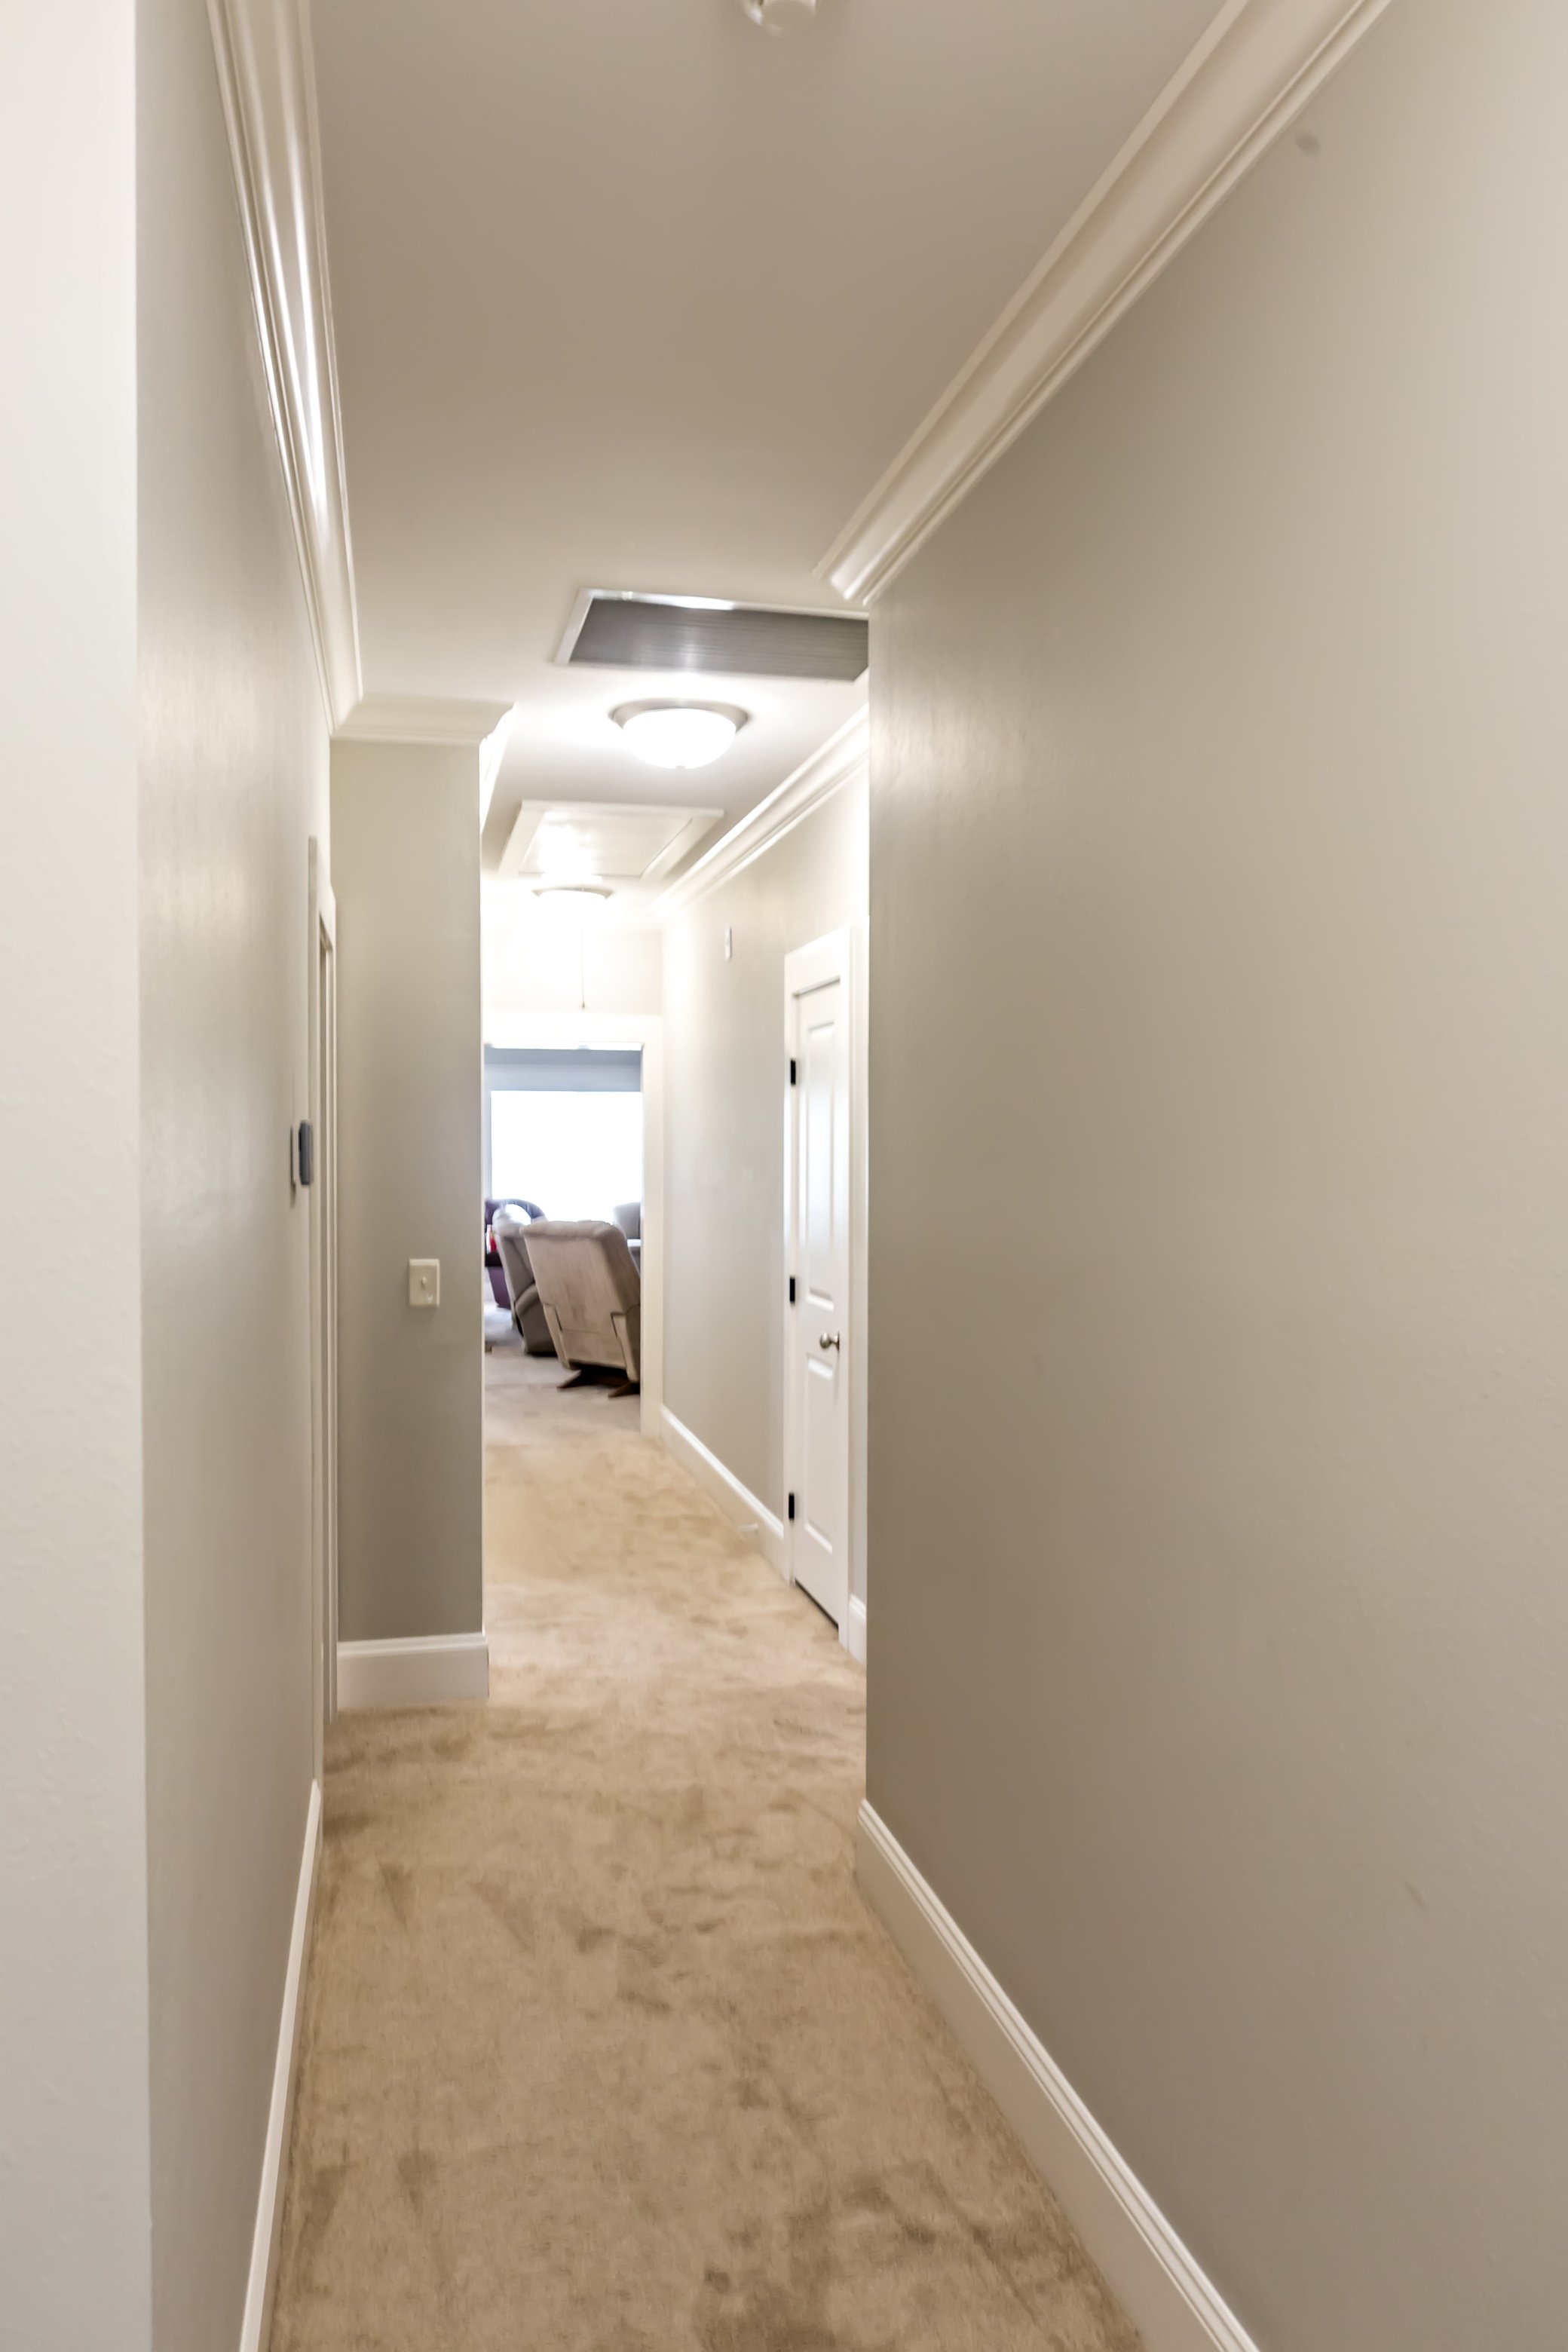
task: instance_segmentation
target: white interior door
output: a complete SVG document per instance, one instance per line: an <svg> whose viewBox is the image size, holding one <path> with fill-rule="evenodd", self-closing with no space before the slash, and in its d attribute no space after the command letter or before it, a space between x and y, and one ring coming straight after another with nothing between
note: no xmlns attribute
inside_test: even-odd
<svg viewBox="0 0 1568 2352"><path fill-rule="evenodd" d="M841 1628L848 1604L850 1416L848 1385L850 1065L847 984L836 976L795 995L794 1167L790 1304L793 1407L788 1458L793 1515L789 1524L793 1577Z"/></svg>

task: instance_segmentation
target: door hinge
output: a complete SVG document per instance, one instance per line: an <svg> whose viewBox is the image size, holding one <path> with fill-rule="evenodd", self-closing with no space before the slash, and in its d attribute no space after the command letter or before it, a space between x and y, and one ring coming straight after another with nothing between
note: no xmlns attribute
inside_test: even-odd
<svg viewBox="0 0 1568 2352"><path fill-rule="evenodd" d="M788 1282L788 1300L791 1305L796 1304L796 1278L791 1276Z"/></svg>
<svg viewBox="0 0 1568 2352"><path fill-rule="evenodd" d="M797 1085L797 1063L795 1057L791 1057L789 1063L789 1083L792 1087Z"/></svg>
<svg viewBox="0 0 1568 2352"><path fill-rule="evenodd" d="M794 1492L790 1492L787 1498L787 1516L789 1520L793 1522L795 1517L795 1505L796 1499Z"/></svg>

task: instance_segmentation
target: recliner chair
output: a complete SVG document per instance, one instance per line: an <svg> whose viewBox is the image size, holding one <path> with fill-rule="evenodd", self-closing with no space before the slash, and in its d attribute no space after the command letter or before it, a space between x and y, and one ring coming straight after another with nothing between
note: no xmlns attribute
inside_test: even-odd
<svg viewBox="0 0 1568 2352"><path fill-rule="evenodd" d="M491 1225L510 1305L513 1324L529 1355L542 1356L552 1353L553 1342L531 1265L527 1236L539 1229L537 1224L530 1226L510 1215L504 1207L496 1212Z"/></svg>
<svg viewBox="0 0 1568 2352"><path fill-rule="evenodd" d="M484 1202L485 1250L485 1266L495 1304L504 1310L509 1309L510 1302L498 1247L494 1244L493 1223L496 1213L504 1211L509 1216L519 1210L530 1220L542 1220L546 1212L539 1205L515 1195L487 1197Z"/></svg>
<svg viewBox="0 0 1568 2352"><path fill-rule="evenodd" d="M544 1221L530 1226L528 1236L529 1259L557 1356L568 1370L578 1374L584 1366L605 1366L624 1373L618 1394L640 1385L640 1279L624 1233L616 1223Z"/></svg>

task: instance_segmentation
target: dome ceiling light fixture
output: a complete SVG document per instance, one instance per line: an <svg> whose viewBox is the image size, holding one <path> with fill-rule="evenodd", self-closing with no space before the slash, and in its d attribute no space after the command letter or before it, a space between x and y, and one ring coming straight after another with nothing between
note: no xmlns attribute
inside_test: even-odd
<svg viewBox="0 0 1568 2352"><path fill-rule="evenodd" d="M817 0L740 0L740 5L750 20L772 37L785 37L809 28L816 20Z"/></svg>
<svg viewBox="0 0 1568 2352"><path fill-rule="evenodd" d="M539 900L605 901L613 895L611 888L604 884L548 882L535 886L533 895Z"/></svg>
<svg viewBox="0 0 1568 2352"><path fill-rule="evenodd" d="M631 751L647 764L667 769L690 769L707 766L723 754L750 715L736 706L653 700L619 705L609 716L621 728Z"/></svg>

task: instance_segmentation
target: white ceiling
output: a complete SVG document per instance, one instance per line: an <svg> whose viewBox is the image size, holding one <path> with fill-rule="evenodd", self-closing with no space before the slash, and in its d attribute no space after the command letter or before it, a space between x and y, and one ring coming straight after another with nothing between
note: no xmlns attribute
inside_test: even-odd
<svg viewBox="0 0 1568 2352"><path fill-rule="evenodd" d="M861 688L790 680L714 680L710 698L743 703L753 719L721 761L687 780L637 765L606 714L617 701L695 688L652 673L556 667L552 658L579 590L594 585L822 606L837 601L814 573L827 547L1192 47L1215 10L1208 0L821 0L821 24L797 41L767 39L731 0L316 0L312 13L344 436L365 691L513 700L518 712L485 837L492 868L521 801L698 801L742 814L844 721Z"/></svg>

